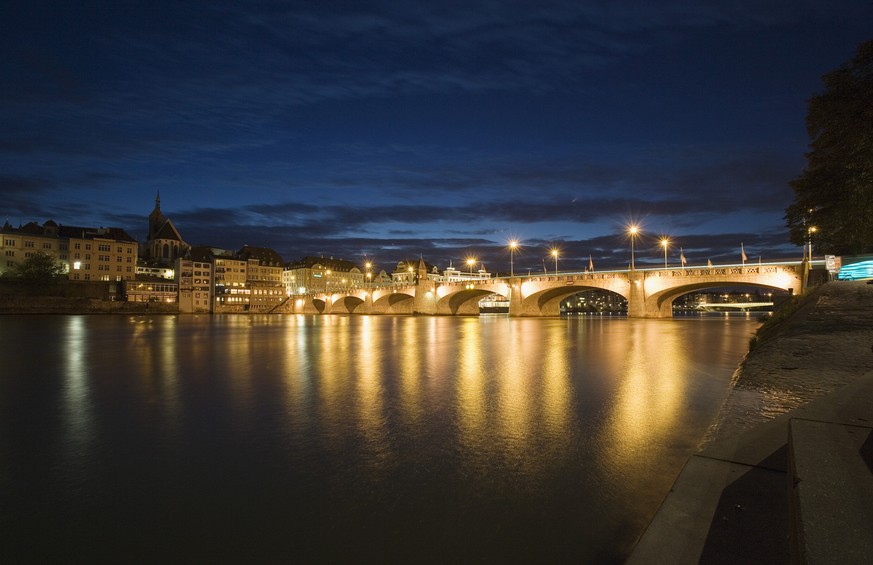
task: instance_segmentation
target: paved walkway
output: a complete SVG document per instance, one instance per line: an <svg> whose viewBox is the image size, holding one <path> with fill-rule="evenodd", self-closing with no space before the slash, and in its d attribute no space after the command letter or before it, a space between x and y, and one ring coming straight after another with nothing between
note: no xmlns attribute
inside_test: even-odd
<svg viewBox="0 0 873 565"><path fill-rule="evenodd" d="M735 563L787 563L793 559L811 563L838 563L873 562L873 344L873 284L836 282L825 285L810 295L802 308L783 322L761 333L759 345L747 356L731 394L702 451L691 457L628 561L632 564Z"/></svg>

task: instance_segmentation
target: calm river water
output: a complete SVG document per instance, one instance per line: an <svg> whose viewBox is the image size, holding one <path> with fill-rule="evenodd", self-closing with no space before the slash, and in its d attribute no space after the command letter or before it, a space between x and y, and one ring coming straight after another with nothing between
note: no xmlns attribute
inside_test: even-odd
<svg viewBox="0 0 873 565"><path fill-rule="evenodd" d="M754 319L713 317L665 320L587 317L538 319L371 316L289 316L0 316L0 562L502 562L618 563L624 560L716 415L757 323Z"/></svg>

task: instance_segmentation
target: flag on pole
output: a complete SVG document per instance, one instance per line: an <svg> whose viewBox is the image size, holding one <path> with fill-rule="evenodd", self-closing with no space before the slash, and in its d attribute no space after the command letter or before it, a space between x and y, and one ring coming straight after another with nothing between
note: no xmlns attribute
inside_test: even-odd
<svg viewBox="0 0 873 565"><path fill-rule="evenodd" d="M594 270L593 259L591 255L589 255L589 271L593 272Z"/></svg>
<svg viewBox="0 0 873 565"><path fill-rule="evenodd" d="M708 259L707 263L707 267L710 269L714 268L713 267L713 263L712 265L711 259Z"/></svg>
<svg viewBox="0 0 873 565"><path fill-rule="evenodd" d="M686 264L686 258L684 255L684 251L680 246L680 259L683 269Z"/></svg>
<svg viewBox="0 0 873 565"><path fill-rule="evenodd" d="M747 260L747 256L744 250L744 247L742 242L741 244L741 254L743 265Z"/></svg>

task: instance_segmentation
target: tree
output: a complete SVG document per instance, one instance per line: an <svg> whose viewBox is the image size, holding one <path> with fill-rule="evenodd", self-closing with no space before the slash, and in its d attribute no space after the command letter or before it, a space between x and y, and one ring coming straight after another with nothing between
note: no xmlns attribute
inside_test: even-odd
<svg viewBox="0 0 873 565"><path fill-rule="evenodd" d="M53 256L47 253L40 251L36 251L21 263L16 265L14 269L14 276L19 279L27 283L35 285L41 285L53 282L65 273L65 266Z"/></svg>
<svg viewBox="0 0 873 565"><path fill-rule="evenodd" d="M857 254L873 252L873 39L860 45L852 61L823 76L824 92L813 96L808 105L806 124L811 149L806 155L807 165L802 174L790 183L795 193L795 201L786 210L786 219L792 242L800 246L810 242L821 252L831 254Z"/></svg>

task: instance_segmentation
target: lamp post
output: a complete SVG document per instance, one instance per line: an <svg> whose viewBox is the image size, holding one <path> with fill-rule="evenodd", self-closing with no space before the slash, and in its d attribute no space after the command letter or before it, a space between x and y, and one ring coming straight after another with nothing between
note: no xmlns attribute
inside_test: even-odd
<svg viewBox="0 0 873 565"><path fill-rule="evenodd" d="M473 266L475 266L476 262L476 258L471 257L466 260L467 265L469 266L471 279L472 278L473 270Z"/></svg>
<svg viewBox="0 0 873 565"><path fill-rule="evenodd" d="M367 261L364 266L365 266L367 285L369 288L371 282L372 274L371 272L372 264L371 262Z"/></svg>
<svg viewBox="0 0 873 565"><path fill-rule="evenodd" d="M634 241L636 236L639 232L639 228L635 225L631 225L629 228L629 233L631 244L631 270L635 270L634 255Z"/></svg>
<svg viewBox="0 0 873 565"><path fill-rule="evenodd" d="M669 241L667 237L663 237L660 242L662 246L664 249L664 266L666 270L668 268L667 257L667 253Z"/></svg>
<svg viewBox="0 0 873 565"><path fill-rule="evenodd" d="M808 230L808 259L811 263L813 257L812 250L812 239L813 235L817 230L816 226L811 226Z"/></svg>
<svg viewBox="0 0 873 565"><path fill-rule="evenodd" d="M559 253L558 249L554 248L551 251L551 255L554 257L555 261L555 274L557 277L558 271L558 261Z"/></svg>
<svg viewBox="0 0 873 565"><path fill-rule="evenodd" d="M514 275L513 261L514 257L514 253L518 247L519 244L517 240L510 240L508 245L510 252L510 277L512 278Z"/></svg>

